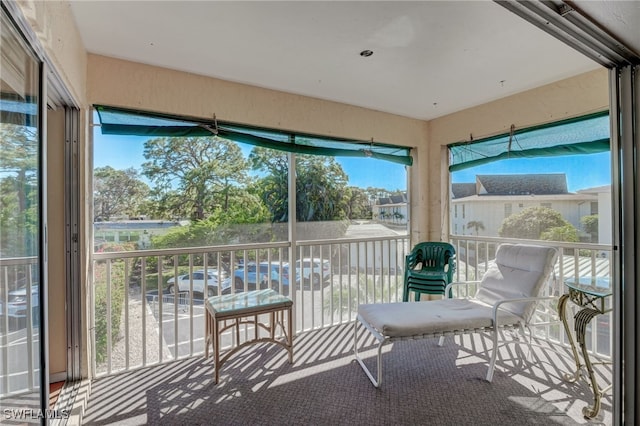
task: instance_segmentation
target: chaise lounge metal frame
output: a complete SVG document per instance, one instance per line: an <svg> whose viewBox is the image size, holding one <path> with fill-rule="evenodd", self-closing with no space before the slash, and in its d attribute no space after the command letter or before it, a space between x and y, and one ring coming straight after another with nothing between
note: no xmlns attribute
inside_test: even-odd
<svg viewBox="0 0 640 426"><path fill-rule="evenodd" d="M354 327L354 356L373 385L378 389L382 382L382 348L386 343L401 340L413 340L439 336L438 346L443 346L445 336L489 331L493 342L491 355L486 380L492 382L499 346L500 329L516 329L526 336L524 329L529 328L539 302L546 300L558 300L557 296L543 295L550 279L555 280L554 267L558 257L557 250L553 247L516 244L503 244L496 250L496 263L488 269L481 281L450 283L444 293L449 296L451 287L465 285L477 285L478 289L474 297L459 299L450 298L420 302L381 303L360 305ZM373 376L358 352L358 323L362 325L378 341L376 358L377 368L377 377Z"/></svg>

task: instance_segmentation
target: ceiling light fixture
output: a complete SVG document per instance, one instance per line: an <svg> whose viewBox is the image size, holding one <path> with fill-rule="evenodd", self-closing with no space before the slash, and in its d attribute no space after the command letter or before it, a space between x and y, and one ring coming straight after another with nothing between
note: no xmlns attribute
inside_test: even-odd
<svg viewBox="0 0 640 426"><path fill-rule="evenodd" d="M374 54L372 50L364 50L360 52L360 56L364 57L368 57Z"/></svg>

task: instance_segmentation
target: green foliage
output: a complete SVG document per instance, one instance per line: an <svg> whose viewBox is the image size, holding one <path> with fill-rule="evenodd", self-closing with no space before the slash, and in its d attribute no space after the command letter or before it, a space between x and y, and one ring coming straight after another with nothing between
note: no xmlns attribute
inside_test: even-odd
<svg viewBox="0 0 640 426"><path fill-rule="evenodd" d="M142 164L143 172L155 185L152 195L155 201L152 205L157 211L157 216L169 218L189 218L193 220L201 220L217 208L227 211L233 203L239 203L238 197L244 194L241 185L249 181L247 174L247 164L238 145L233 142L215 137L201 137L169 138L165 137L145 141L144 156L148 161Z"/></svg>
<svg viewBox="0 0 640 426"><path fill-rule="evenodd" d="M364 189L357 187L351 186L346 189L347 203L348 210L347 215L350 220L359 219L372 219L372 205L370 201L370 197Z"/></svg>
<svg viewBox="0 0 640 426"><path fill-rule="evenodd" d="M466 226L467 229L474 229L476 235L478 235L479 230L483 230L485 229L484 225L482 221L478 221L472 220L474 221L469 221Z"/></svg>
<svg viewBox="0 0 640 426"><path fill-rule="evenodd" d="M348 177L338 162L332 157L308 156L300 156L296 165L297 184L296 189L297 200L296 205L296 213L299 221L318 221L339 220L347 218L347 201L345 194Z"/></svg>
<svg viewBox="0 0 640 426"><path fill-rule="evenodd" d="M591 241L598 241L599 229L599 217L596 213L596 215L583 216L581 219L581 223L584 230L587 233L591 236Z"/></svg>
<svg viewBox="0 0 640 426"><path fill-rule="evenodd" d="M247 194L240 203L230 205L226 212L217 207L206 219L193 222L186 226L173 227L165 235L153 237L152 241L154 248L195 247L235 243L256 242L267 242L272 240L271 228L268 223L268 211L258 198Z"/></svg>
<svg viewBox="0 0 640 426"><path fill-rule="evenodd" d="M578 242L579 240L577 229L571 224L568 224L563 226L551 228L541 233L540 238L542 240L555 241L574 242Z"/></svg>
<svg viewBox="0 0 640 426"><path fill-rule="evenodd" d="M32 127L4 123L0 123L0 183L0 248L0 252L4 257L34 256L38 254L39 216L39 205L38 146L37 129Z"/></svg>
<svg viewBox="0 0 640 426"><path fill-rule="evenodd" d="M125 262L129 263L129 261L118 260L111 264L110 299L110 304L107 303L108 298L107 273L107 265L106 261L98 262L94 265L94 275L95 341L96 342L95 353L96 361L100 363L106 360L107 352L107 345L109 336L108 329L108 324L111 323L111 333L110 337L113 346L118 340L124 300L124 296L127 286L124 280L125 272ZM107 309L109 305L111 309L110 316Z"/></svg>
<svg viewBox="0 0 640 426"><path fill-rule="evenodd" d="M332 157L328 157L308 155L298 155L296 162L296 211L297 219L302 222L313 221L326 221L347 219L349 210L349 192L347 188L348 177L338 162ZM288 168L287 153L256 147L252 151L249 157L249 161L253 170L264 172L265 176L257 182L257 190L265 204L269 208L272 222L288 222Z"/></svg>
<svg viewBox="0 0 640 426"><path fill-rule="evenodd" d="M149 188L145 183L141 181L138 173L134 168L130 168L123 170L116 170L109 166L94 169L94 213L96 218L108 219L110 217L118 215L123 215L128 217L140 215L143 211L141 207L145 198L149 193Z"/></svg>
<svg viewBox="0 0 640 426"><path fill-rule="evenodd" d="M531 207L521 211L520 213L510 216L504 220L498 231L499 236L509 238L532 239L553 239L556 241L574 241L572 240L555 240L555 238L573 238L571 233L568 228L575 228L556 211L545 207ZM554 228L562 228L559 230L550 231Z"/></svg>

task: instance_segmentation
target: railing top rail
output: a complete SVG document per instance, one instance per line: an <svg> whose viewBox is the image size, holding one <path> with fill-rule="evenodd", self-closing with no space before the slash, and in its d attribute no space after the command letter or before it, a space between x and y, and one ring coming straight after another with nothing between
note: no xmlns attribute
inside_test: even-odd
<svg viewBox="0 0 640 426"><path fill-rule="evenodd" d="M343 244L355 242L356 243L362 242L379 241L389 241L401 239L408 239L410 235L403 234L398 235L390 236L366 237L352 237L332 239L306 240L300 240L296 242L297 246L321 245L334 244Z"/></svg>
<svg viewBox="0 0 640 426"><path fill-rule="evenodd" d="M585 243L575 242L566 242L542 240L519 239L515 238L491 237L485 236L455 235L451 234L449 237L449 241L462 240L484 242L507 243L523 243L564 248L598 250L609 251L613 251L613 246L608 244Z"/></svg>
<svg viewBox="0 0 640 426"><path fill-rule="evenodd" d="M28 257L5 258L0 258L0 267L5 266L19 265L34 264L38 263L38 256L26 256Z"/></svg>
<svg viewBox="0 0 640 426"><path fill-rule="evenodd" d="M260 249L282 248L286 248L290 246L290 242L276 242L274 243L262 243L244 244L226 245L206 246L183 248L174 248L150 250L141 250L117 252L94 253L92 257L96 260L114 259L138 257L161 256L167 256L205 253Z"/></svg>
<svg viewBox="0 0 640 426"><path fill-rule="evenodd" d="M141 257L182 255L203 253L247 250L281 248L288 248L291 244L288 242L276 242L274 243L257 243L226 245L206 246L183 248L174 248L150 250L141 250L118 252L94 253L93 256L94 260L100 260ZM390 236L359 238L349 238L297 241L296 245L301 246L339 244L354 242L387 241L402 239L408 239L409 235L398 235L396 236Z"/></svg>

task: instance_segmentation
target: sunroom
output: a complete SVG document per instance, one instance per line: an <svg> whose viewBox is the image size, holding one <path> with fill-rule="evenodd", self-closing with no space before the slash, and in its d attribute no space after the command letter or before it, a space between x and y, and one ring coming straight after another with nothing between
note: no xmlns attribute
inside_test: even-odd
<svg viewBox="0 0 640 426"><path fill-rule="evenodd" d="M203 423L215 415L224 423L418 422L427 412L415 409L414 394L437 391L466 400L482 394L476 405L438 399L434 422L471 420L481 424L511 421L635 423L635 372L636 240L638 77L640 42L631 29L640 21L640 10L634 2L390 2L19 2L2 0L2 66L3 184L1 268L2 338L1 404L6 420L40 422ZM588 276L606 279L608 311L588 327L587 346L593 358L603 362L596 374L605 391L596 420L582 417L582 407L594 402L588 381L567 382L573 359L566 335L557 321L542 327L527 355L509 349L500 355L495 383L477 381L490 340L459 335L440 352L432 343L393 344L394 373L387 389L375 390L352 364L352 326L357 304L402 300L404 256L420 241L450 241L456 248L458 281L480 277L501 243L519 241L554 246L559 252L557 296L565 293L564 281ZM219 385L211 385L212 360L204 360L204 298L218 294L247 292L261 284L268 273L267 285L294 300L294 364L287 364L281 352L261 345L239 353L225 365ZM530 236L517 227L507 231L507 218L522 217L534 208L560 212L565 227ZM166 160L188 148L224 168L225 176L196 183L200 162L180 181L181 168ZM107 194L116 187L114 176L134 177L140 191L128 193L127 208L113 209ZM332 387L312 398L304 393ZM48 385L65 382L59 393ZM370 414L352 414L367 406ZM242 337L227 335L229 344Z"/></svg>

